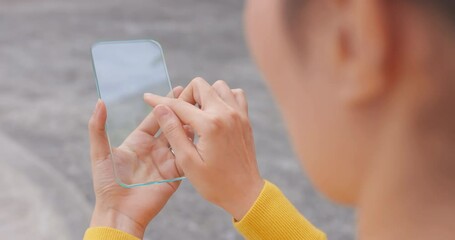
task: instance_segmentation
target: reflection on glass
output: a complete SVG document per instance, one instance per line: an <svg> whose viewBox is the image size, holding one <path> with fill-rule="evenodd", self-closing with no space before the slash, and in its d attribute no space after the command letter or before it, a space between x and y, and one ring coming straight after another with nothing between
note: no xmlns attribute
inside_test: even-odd
<svg viewBox="0 0 455 240"><path fill-rule="evenodd" d="M152 108L143 102L143 94L148 92L164 96L172 92L167 71L160 45L156 41L141 40L137 41L104 42L95 44L92 48L92 54L99 96L105 102L108 114L107 125L107 130L111 148L111 155L117 180L122 186L129 187L166 181L181 180L175 176L168 176L164 177L155 173L160 167L156 162L162 163L163 159L153 159L157 156L152 152L145 154L138 154L134 160L121 158L123 153L116 154L116 147L121 146L127 138L150 113ZM164 151L169 149L154 149L158 151ZM152 137L151 141L156 140Z"/></svg>

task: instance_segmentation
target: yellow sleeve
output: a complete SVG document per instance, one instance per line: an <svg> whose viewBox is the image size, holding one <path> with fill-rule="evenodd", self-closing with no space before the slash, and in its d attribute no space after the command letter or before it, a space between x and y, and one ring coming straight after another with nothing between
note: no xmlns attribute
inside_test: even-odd
<svg viewBox="0 0 455 240"><path fill-rule="evenodd" d="M107 227L92 227L94 228L89 228L85 233L83 240L138 240L140 239L136 237L122 231L113 228Z"/></svg>
<svg viewBox="0 0 455 240"><path fill-rule="evenodd" d="M280 239L313 240L325 240L326 238L325 234L314 226L304 217L300 213L276 186L266 180L264 187L255 203L245 216L239 221L234 223L235 227L245 239L254 240Z"/></svg>

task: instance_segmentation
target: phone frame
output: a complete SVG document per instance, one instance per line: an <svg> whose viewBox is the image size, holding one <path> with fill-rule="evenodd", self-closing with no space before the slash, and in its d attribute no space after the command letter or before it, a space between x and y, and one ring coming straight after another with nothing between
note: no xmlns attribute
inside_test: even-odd
<svg viewBox="0 0 455 240"><path fill-rule="evenodd" d="M163 50L160 43L154 40L150 39L141 39L139 40L131 40L109 41L101 41L94 43L91 47L91 52L92 66L94 74L96 86L97 94L99 99L103 100L101 92L99 86L98 79L93 51L98 45L114 44L131 43L145 43L143 42L151 43L157 46L160 50L161 57L163 61L166 76L170 91L172 91L172 86L169 75L165 59ZM106 124L105 128L106 130L106 134L108 141L110 153L109 157L111 161L113 167L114 175L116 183L122 187L127 188L131 188L150 185L180 181L184 180L187 177L180 177L155 181L150 181L143 183L138 183L128 184L123 182L117 174L116 166L115 162L113 158L113 147L111 144L109 136L109 127L106 119ZM159 129L156 135L159 135L160 131ZM107 111L107 118L109 118L109 115Z"/></svg>

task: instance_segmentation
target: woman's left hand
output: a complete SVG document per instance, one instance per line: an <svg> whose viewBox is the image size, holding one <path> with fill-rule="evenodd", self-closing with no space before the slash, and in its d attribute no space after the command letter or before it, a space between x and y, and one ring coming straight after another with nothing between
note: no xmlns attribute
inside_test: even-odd
<svg viewBox="0 0 455 240"><path fill-rule="evenodd" d="M110 149L105 130L105 126L107 115L106 108L103 102L99 100L89 123L93 181L96 198L96 203L91 222L91 227L104 226L115 228L136 236L142 238L148 223L156 216L179 186L179 182L165 183L128 189L120 186L116 182L112 162L110 158ZM141 124L118 148L112 149L122 161L129 163L137 161L138 154L146 154L150 163L154 161L158 166L158 170L152 163L147 174L158 174L162 179L173 178L180 176L174 162L174 157L170 151L160 151L163 147L167 150L169 145L164 135L154 139L154 134L158 131L159 126L154 116L150 114ZM179 87L174 90L174 96L178 96L183 89ZM191 131L187 128L187 135L192 137Z"/></svg>

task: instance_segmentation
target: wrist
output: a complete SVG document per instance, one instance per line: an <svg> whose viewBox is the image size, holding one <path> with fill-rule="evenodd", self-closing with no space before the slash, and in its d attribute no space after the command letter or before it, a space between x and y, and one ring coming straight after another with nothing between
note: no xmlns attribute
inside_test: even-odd
<svg viewBox="0 0 455 240"><path fill-rule="evenodd" d="M144 226L137 222L133 219L127 215L112 208L104 208L97 206L95 206L90 225L90 227L109 227L117 229L132 235L140 239L143 238L146 226Z"/></svg>
<svg viewBox="0 0 455 240"><path fill-rule="evenodd" d="M229 203L225 209L225 210L230 213L233 218L237 221L240 221L248 212L253 206L260 194L265 184L265 180L261 179L255 183L245 191L241 194L241 196L236 197L230 204Z"/></svg>

